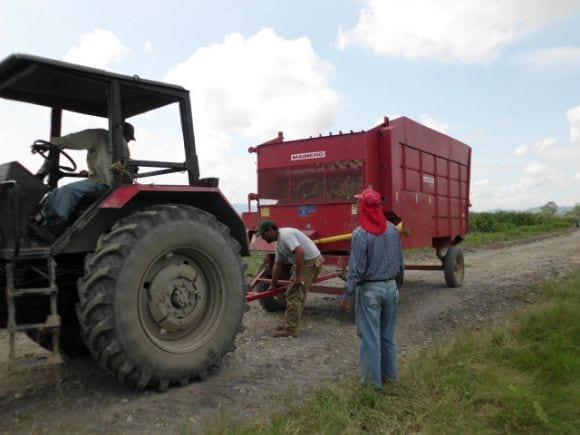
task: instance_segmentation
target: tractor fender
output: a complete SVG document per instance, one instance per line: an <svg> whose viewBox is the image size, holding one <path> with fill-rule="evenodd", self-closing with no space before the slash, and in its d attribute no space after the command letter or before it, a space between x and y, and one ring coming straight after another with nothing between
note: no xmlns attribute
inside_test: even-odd
<svg viewBox="0 0 580 435"><path fill-rule="evenodd" d="M121 218L146 207L165 204L184 204L198 208L214 215L216 219L228 227L232 236L241 245L240 254L244 256L249 256L249 244L244 224L240 216L218 188L213 187L155 185L145 185L138 184L116 188L84 213L75 223L56 243L53 248L53 254L64 253L93 252L98 239L103 232L107 231Z"/></svg>

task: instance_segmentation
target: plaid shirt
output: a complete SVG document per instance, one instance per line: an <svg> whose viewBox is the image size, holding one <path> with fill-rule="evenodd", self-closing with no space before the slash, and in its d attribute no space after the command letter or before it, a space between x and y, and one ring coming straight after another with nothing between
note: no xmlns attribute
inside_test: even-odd
<svg viewBox="0 0 580 435"><path fill-rule="evenodd" d="M354 289L359 284L365 281L374 281L395 279L402 271L404 267L403 251L399 234L395 226L391 222L387 222L387 232L379 236L376 236L359 227L354 230L348 268L348 275L346 285L345 300L351 300Z"/></svg>

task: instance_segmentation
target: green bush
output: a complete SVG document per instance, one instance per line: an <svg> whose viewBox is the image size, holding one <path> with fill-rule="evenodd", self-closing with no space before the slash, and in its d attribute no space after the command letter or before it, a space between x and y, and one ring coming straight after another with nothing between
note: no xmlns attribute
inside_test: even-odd
<svg viewBox="0 0 580 435"><path fill-rule="evenodd" d="M492 213L488 212L478 213L474 212L470 214L470 232L491 233L499 231L503 231L513 229L517 227L540 225L545 227L560 228L571 225L572 221L569 217L564 217L553 215L537 213L500 211Z"/></svg>
<svg viewBox="0 0 580 435"><path fill-rule="evenodd" d="M468 236L466 242L472 245L478 245L492 242L505 241L535 236L554 231L570 227L573 223L574 219L570 216L561 216L538 213L501 211L492 213L488 212L480 213L475 212L470 214L470 231Z"/></svg>

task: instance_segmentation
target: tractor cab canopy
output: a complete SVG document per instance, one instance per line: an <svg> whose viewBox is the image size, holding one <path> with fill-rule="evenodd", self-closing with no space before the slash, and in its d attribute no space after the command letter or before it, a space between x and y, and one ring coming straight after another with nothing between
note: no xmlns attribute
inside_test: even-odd
<svg viewBox="0 0 580 435"><path fill-rule="evenodd" d="M128 165L166 169L142 174L138 177L187 170L189 174L190 184L199 178L199 172L196 155L190 104L188 91L182 87L143 79L137 76L129 76L92 68L25 54L13 54L0 63L0 97L2 98L45 106L52 108L50 137L60 136L62 114L63 110L108 118L112 157L113 161L123 160ZM135 116L173 103L179 103L186 158L184 162L169 162L130 160L123 155L122 136L122 121ZM114 184L121 184L120 177Z"/></svg>

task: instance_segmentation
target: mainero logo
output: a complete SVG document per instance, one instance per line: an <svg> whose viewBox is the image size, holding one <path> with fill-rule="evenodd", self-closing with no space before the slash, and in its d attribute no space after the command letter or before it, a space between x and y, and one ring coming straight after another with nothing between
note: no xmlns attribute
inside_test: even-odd
<svg viewBox="0 0 580 435"><path fill-rule="evenodd" d="M316 159L325 158L326 156L326 152L324 151L315 151L313 152L302 153L296 154L292 154L291 157L291 161L307 160L312 159Z"/></svg>

